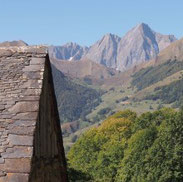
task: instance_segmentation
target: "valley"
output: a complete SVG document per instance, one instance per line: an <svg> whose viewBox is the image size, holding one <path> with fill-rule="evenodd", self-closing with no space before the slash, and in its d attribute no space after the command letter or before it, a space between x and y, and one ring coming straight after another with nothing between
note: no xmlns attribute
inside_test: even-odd
<svg viewBox="0 0 183 182"><path fill-rule="evenodd" d="M61 1L57 0L47 1L33 1L2 1L1 5L0 56L0 182L183 182L183 34L181 22L183 18L183 1L177 0L166 2L156 0L152 1L135 1L131 0L125 1L118 0L114 1L99 0L87 1Z"/></svg>
<svg viewBox="0 0 183 182"><path fill-rule="evenodd" d="M90 128L98 125L109 116L119 111L127 109L134 111L139 115L145 112L151 112L164 107L170 107L179 108L181 104L183 90L181 86L183 78L183 39L178 40L172 35L163 35L154 31L146 24L142 23L133 28L122 38L112 34L107 34L93 45L89 47L82 47L75 43L69 43L62 46L49 46L49 55L52 65L54 83L57 99L59 112L61 123L65 149L67 153L70 148L83 133ZM1 43L0 47L28 46L24 41L14 41Z"/></svg>
<svg viewBox="0 0 183 182"><path fill-rule="evenodd" d="M181 99L182 91L179 88L171 94L176 95L179 91L181 94L174 99L168 102L164 102L170 97L170 95L161 97L155 99L152 95L156 94L156 92L160 89L175 83L181 81L183 72L180 66L183 63L180 61L174 61L170 62L169 60L160 64L162 65L147 66L147 68L143 68L133 74L131 70L121 73L119 73L110 78L100 80L87 84L81 77L80 80L74 81L89 88L103 92L100 96L100 102L96 105L86 114L84 118L80 117L77 121L67 123L62 125L62 129L65 133L64 138L66 151L70 150L69 149L79 136L88 129L99 124L107 117L116 112L127 109L137 112L137 114L141 114L148 111L152 112L163 107L171 107L178 108L182 105L176 103ZM132 74L127 77L129 78L124 80L120 78L126 75L128 73ZM161 71L162 77L159 73L157 74L155 70L157 70L161 67ZM173 71L169 72L167 67ZM146 80L153 80L146 83ZM141 87L135 86L137 85L141 85ZM165 67L164 72L162 67ZM171 69L171 65L174 69ZM89 78L92 80L92 76ZM177 69L175 68L178 64ZM147 77L148 79L143 79ZM107 83L111 83L110 85ZM179 86L182 84L178 84Z"/></svg>
<svg viewBox="0 0 183 182"><path fill-rule="evenodd" d="M181 82L183 73L182 46L183 44L181 39L171 44L160 52L155 58L148 61L140 61L138 64L134 62L132 67L122 71L112 68L113 66L106 65L102 63L100 64L92 60L92 56L87 59L86 56L78 56L78 54L84 51L75 44L69 44L69 49L63 48L65 49L65 53L71 51L72 60L67 56L68 60L57 59L63 52L56 53L56 51L51 53L50 55L52 62L58 72L62 72L69 79L72 86L68 89L65 90L66 95L64 96L67 102L61 100L61 96L58 96L58 100L59 106L63 110L64 116L60 108L60 118L65 118L64 123L61 123L64 137L64 145L67 152L76 140L87 130L92 127L100 124L107 117L116 112L127 109L137 112L138 115L148 111L152 112L163 107L171 107L178 108L182 105L180 100L182 93L179 82ZM176 82L179 87L173 91L170 88L167 92L169 85L176 85ZM60 78L55 80L56 88L62 83ZM87 99L93 95L94 103ZM71 94L74 98L77 98L75 104L70 100L73 100ZM82 91L77 92L76 83ZM87 89L89 94L88 96L83 95ZM178 95L170 100L171 95ZM65 115L66 113L70 113L71 118ZM57 93L61 93L60 89L56 89ZM88 107L83 107L88 102ZM163 95L165 88L167 93ZM135 27L132 32L139 28ZM74 46L74 50L72 52L72 46ZM54 50L53 46L50 50ZM85 49L86 53L89 49ZM110 41L106 43L109 45ZM81 98L77 96L82 95Z"/></svg>

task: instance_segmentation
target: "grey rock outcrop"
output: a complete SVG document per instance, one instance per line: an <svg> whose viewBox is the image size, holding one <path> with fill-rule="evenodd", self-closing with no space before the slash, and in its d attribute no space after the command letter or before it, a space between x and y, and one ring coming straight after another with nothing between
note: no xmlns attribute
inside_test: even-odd
<svg viewBox="0 0 183 182"><path fill-rule="evenodd" d="M118 46L117 57L117 63L116 68L123 71L124 70L148 60L155 58L158 54L158 53L169 45L174 41L177 39L172 35L163 35L155 32L146 24L143 23L138 25L128 32L121 40Z"/></svg>
<svg viewBox="0 0 183 182"><path fill-rule="evenodd" d="M69 43L62 46L50 47L50 54L52 58L64 60L77 61L83 59L88 59L100 64L104 65L110 68L113 68L118 70L123 71L143 62L150 60L156 57L159 53L161 51L177 39L172 35L163 35L152 30L147 24L141 23L135 27L130 30L125 36L121 38L116 35L110 34L105 35L102 39L98 41L93 45L88 48L80 46L74 43Z"/></svg>
<svg viewBox="0 0 183 182"><path fill-rule="evenodd" d="M75 61L80 60L83 55L85 54L88 49L87 47L83 47L75 43L71 43L73 42L69 43L68 43L62 46L53 46L49 47L49 55L53 58L63 60Z"/></svg>
<svg viewBox="0 0 183 182"><path fill-rule="evenodd" d="M97 44L95 44L89 48L89 51L82 57L84 57L91 60L111 68L116 68L117 52L119 43L120 43L121 38L116 35L110 34L106 34L108 35L102 36L104 37L100 40L95 43Z"/></svg>

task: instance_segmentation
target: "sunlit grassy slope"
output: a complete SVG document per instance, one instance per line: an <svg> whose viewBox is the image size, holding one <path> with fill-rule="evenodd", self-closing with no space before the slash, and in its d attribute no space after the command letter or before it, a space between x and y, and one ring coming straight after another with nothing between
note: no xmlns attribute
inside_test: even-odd
<svg viewBox="0 0 183 182"><path fill-rule="evenodd" d="M91 110L91 111L86 117L86 121L81 121L81 128L74 133L64 138L65 144L66 146L70 146L74 143L76 138L89 128L100 123L108 116L112 114L117 111L128 109L135 111L138 115L147 111L153 111L165 106L166 107L177 107L177 108L181 106L181 98L183 101L182 92L182 88L181 84L183 81L183 39L182 39L172 44L160 53L156 59L149 62L138 65L131 69L125 72L117 74L109 78L107 78L99 82L95 82L88 86L95 89L101 89L105 92L101 97L101 101L99 105Z"/></svg>

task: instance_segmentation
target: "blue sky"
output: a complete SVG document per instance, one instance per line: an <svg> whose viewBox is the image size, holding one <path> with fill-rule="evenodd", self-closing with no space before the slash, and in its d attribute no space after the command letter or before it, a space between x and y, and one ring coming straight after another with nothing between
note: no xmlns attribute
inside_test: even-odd
<svg viewBox="0 0 183 182"><path fill-rule="evenodd" d="M111 33L123 36L126 32L137 24L142 22L146 23L154 30L163 34L173 34L178 38L183 37L183 26L182 22L183 18L183 0L1 0L0 13L0 42L7 40L23 40L29 44L48 44L61 45L67 42L76 42L82 45L86 45L88 46L92 44L102 37L105 33Z"/></svg>

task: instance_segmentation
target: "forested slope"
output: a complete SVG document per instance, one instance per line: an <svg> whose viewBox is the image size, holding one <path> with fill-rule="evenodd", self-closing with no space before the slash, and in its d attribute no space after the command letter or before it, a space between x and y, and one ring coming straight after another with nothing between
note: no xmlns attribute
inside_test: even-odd
<svg viewBox="0 0 183 182"><path fill-rule="evenodd" d="M74 82L63 74L63 73L56 69L54 65L52 65L52 69L53 73L55 90L58 104L59 113L61 121L62 122L70 122L75 121L81 118L81 119L85 119L85 116L89 113L90 113L92 109L96 107L101 101L100 97L102 94L102 92L96 90L82 85Z"/></svg>
<svg viewBox="0 0 183 182"><path fill-rule="evenodd" d="M183 181L183 114L183 110L177 112L172 109L162 109L152 113L148 112L138 116L133 112L128 110L116 113L108 118L98 127L94 127L81 136L71 149L68 155L68 162L70 170L70 179L74 181L96 181L107 182L105 181L126 182L132 181L141 182L167 182L174 181L179 182Z"/></svg>

